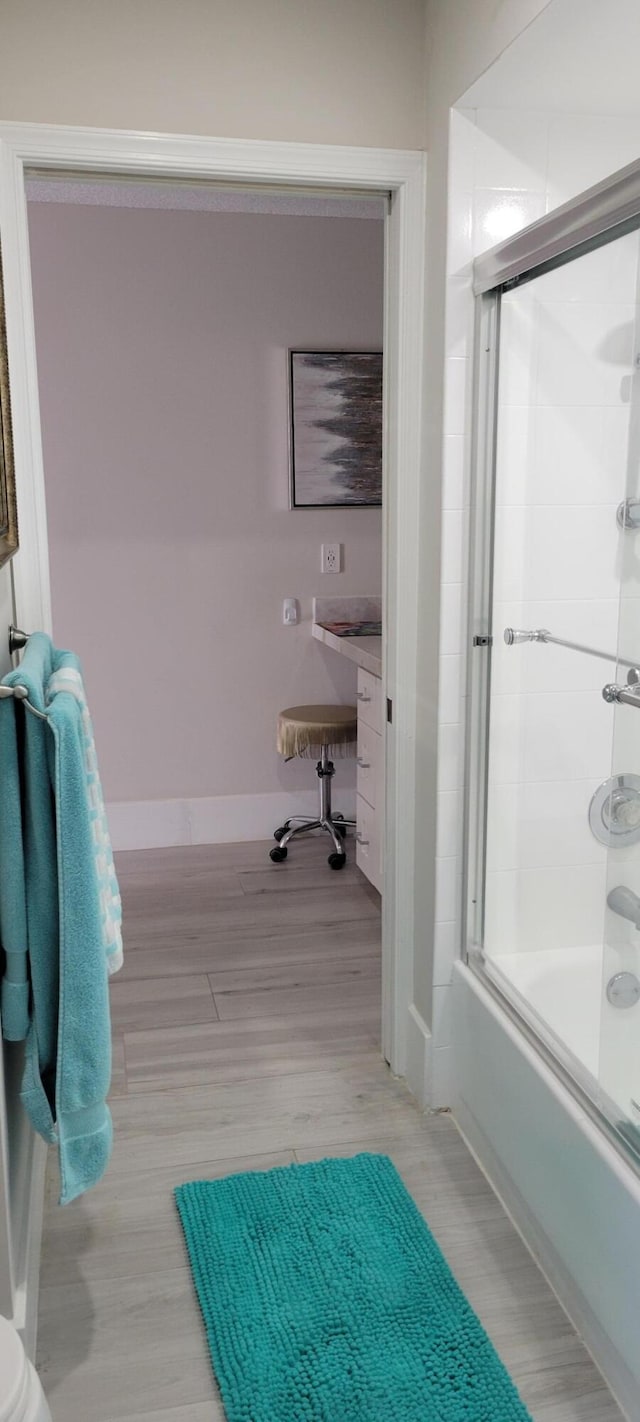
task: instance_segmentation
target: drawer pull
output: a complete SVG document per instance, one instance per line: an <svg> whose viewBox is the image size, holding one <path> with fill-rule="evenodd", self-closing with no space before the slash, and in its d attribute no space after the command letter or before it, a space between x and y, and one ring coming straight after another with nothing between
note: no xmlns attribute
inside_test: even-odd
<svg viewBox="0 0 640 1422"><path fill-rule="evenodd" d="M366 769L371 768L370 763L365 761L361 756L357 756L357 763L358 767L362 769Z"/></svg>
<svg viewBox="0 0 640 1422"><path fill-rule="evenodd" d="M364 839L361 833L357 831L356 836L356 842L362 846L368 846L370 842L368 839Z"/></svg>
<svg viewBox="0 0 640 1422"><path fill-rule="evenodd" d="M357 698L362 702L371 702L373 698L369 694L363 691L358 690L356 693Z"/></svg>

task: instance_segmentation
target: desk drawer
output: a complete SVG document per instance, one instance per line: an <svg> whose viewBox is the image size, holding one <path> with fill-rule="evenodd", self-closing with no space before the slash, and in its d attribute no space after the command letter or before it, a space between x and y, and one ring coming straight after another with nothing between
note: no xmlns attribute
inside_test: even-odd
<svg viewBox="0 0 640 1422"><path fill-rule="evenodd" d="M360 668L358 672L357 691L358 719L364 723L380 735L383 729L382 704L382 686L381 679Z"/></svg>
<svg viewBox="0 0 640 1422"><path fill-rule="evenodd" d="M379 819L379 813L374 809L358 794L356 800L357 827L356 832L356 861L357 865L378 891L382 892L381 851L381 841Z"/></svg>
<svg viewBox="0 0 640 1422"><path fill-rule="evenodd" d="M357 747L357 792L374 808L382 804L381 792L383 767L383 737L367 725L359 717Z"/></svg>

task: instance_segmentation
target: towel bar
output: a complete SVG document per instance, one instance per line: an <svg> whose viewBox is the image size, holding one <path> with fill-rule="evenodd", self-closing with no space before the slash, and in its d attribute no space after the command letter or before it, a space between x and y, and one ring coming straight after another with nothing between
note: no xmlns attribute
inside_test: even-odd
<svg viewBox="0 0 640 1422"><path fill-rule="evenodd" d="M48 720L47 715L33 706L28 699L28 691L26 687L20 685L12 686L6 686L0 685L0 699L12 697L21 701L31 713L40 719Z"/></svg>

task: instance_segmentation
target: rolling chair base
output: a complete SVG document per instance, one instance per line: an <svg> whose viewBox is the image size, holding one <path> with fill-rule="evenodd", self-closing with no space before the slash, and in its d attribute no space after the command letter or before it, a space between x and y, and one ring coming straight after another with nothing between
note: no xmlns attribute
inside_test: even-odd
<svg viewBox="0 0 640 1422"><path fill-rule="evenodd" d="M289 842L297 836L316 830L322 830L328 833L333 841L334 849L327 859L331 868L337 870L343 868L346 861L346 854L343 843L348 828L355 828L357 821L348 819L340 814L332 815L331 798L331 780L335 772L332 761L328 757L328 748L323 746L320 759L317 764L316 770L320 783L320 797L319 816L315 819L303 816L293 816L286 820L283 826L274 832L274 837L278 842L277 847L270 851L270 857L274 863L286 860Z"/></svg>

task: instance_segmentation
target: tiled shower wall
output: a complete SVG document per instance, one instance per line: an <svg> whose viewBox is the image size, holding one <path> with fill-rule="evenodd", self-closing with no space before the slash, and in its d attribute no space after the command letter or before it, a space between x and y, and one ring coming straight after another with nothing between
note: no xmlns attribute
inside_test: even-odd
<svg viewBox="0 0 640 1422"><path fill-rule="evenodd" d="M442 605L441 617L439 737L439 816L434 975L433 1069L433 1105L446 1105L450 1092L449 988L453 964L461 948L462 854L464 795L464 746L467 693L465 675L473 299L471 293L472 258L637 157L640 152L640 128L628 119L496 110L452 111L448 256L447 355L443 465ZM609 646L612 628L601 608L602 627L589 622L589 601L614 602L618 589L589 587L584 575L599 562L573 532L568 539L557 510L548 517L542 513L543 490L531 485L540 512L534 511L542 540L543 564L546 538L553 534L566 583L545 588L545 600L579 600L589 642L602 635ZM579 514L586 529L590 523L602 562L602 530L617 496L621 460L617 460L617 473L604 493L586 492ZM533 606L520 612L523 591L529 602L538 601L534 623L545 626L559 609L543 609L535 585L515 588L513 582L503 590L518 594L505 599L505 622L534 614ZM587 776L582 761L567 777L562 766L546 766L546 778L595 781L609 772L603 743ZM555 273L554 314L575 321L568 338L573 342L580 292L561 286L561 272ZM607 675L607 666L576 657L572 667L563 664L563 677L585 680L595 699L594 670L599 688ZM508 541L515 549L532 512L514 485L512 506L501 514L512 521L513 537ZM559 403L573 396L567 387L566 342L548 326L547 352L566 382ZM529 651L556 659L545 663L544 676L560 666L551 648L512 649L512 662L504 662L505 677L516 676L518 652ZM512 439L522 441L526 420L514 418ZM610 325L615 326L615 284L608 293ZM571 825L565 825L558 838L573 845ZM506 680L503 685L504 700L519 693ZM596 338L593 325L585 333L585 351ZM571 795L565 802L569 820L576 822ZM494 863L495 872L511 873L514 865ZM559 503L560 485L552 482L553 502ZM574 708L565 700L564 713L569 718ZM574 428L584 429L581 414ZM585 819L582 801L576 814ZM567 698L574 693L562 682ZM586 512L589 503L600 508Z"/></svg>

